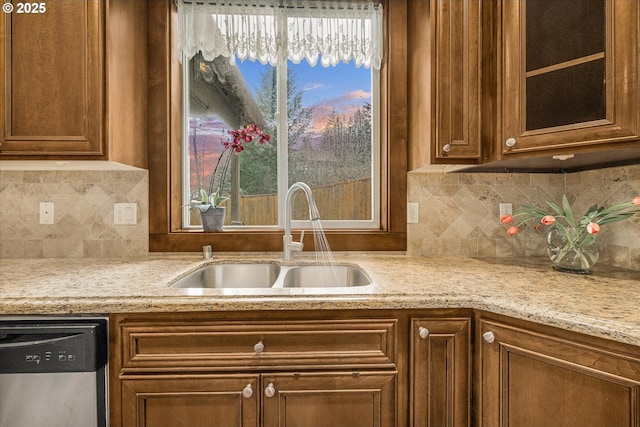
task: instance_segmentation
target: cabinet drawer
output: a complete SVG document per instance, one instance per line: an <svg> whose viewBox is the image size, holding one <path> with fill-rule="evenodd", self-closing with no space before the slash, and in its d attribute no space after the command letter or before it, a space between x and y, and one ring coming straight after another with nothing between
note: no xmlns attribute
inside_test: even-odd
<svg viewBox="0 0 640 427"><path fill-rule="evenodd" d="M123 371L168 370L193 370L212 368L225 370L238 369L277 369L283 367L332 368L395 367L395 349L396 319L359 319L332 321L272 321L244 323L238 322L214 322L183 324L159 323L155 321L153 325L125 324L121 326L122 363Z"/></svg>

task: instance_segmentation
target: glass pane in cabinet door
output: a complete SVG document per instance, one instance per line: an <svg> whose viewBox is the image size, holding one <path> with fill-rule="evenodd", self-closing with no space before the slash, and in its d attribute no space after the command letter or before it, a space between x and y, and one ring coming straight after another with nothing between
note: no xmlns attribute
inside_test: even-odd
<svg viewBox="0 0 640 427"><path fill-rule="evenodd" d="M606 115L605 88L605 59L600 59L542 74L526 77L526 131L604 119Z"/></svg>
<svg viewBox="0 0 640 427"><path fill-rule="evenodd" d="M600 53L605 52L605 37L606 33L605 18L605 0L530 0L525 2L526 16L526 68L527 72Z"/></svg>

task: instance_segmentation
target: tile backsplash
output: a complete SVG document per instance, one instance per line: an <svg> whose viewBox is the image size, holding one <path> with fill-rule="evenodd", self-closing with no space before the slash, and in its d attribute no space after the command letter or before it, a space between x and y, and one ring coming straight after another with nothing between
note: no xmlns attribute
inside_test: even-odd
<svg viewBox="0 0 640 427"><path fill-rule="evenodd" d="M112 162L92 161L0 161L0 258L61 258L84 257L119 257L142 256L148 254L148 171ZM114 203L137 203L136 225L114 225ZM39 202L54 202L54 224L44 225L39 223Z"/></svg>
<svg viewBox="0 0 640 427"><path fill-rule="evenodd" d="M499 223L499 202L511 202L515 211L524 202L546 207L546 200L559 201L564 193L580 215L594 204L607 206L631 200L640 194L640 164L564 174L524 173L485 173L445 172L443 168L412 171L408 176L408 201L420 203L420 216L418 224L408 224L407 254L426 257L463 256L511 257L515 256L546 255L545 235L529 228L513 236L506 235L506 226ZM599 239L602 249L600 262L640 270L640 216L603 226Z"/></svg>
<svg viewBox="0 0 640 427"><path fill-rule="evenodd" d="M148 171L111 162L0 161L0 258L106 257L141 256L148 254ZM515 211L523 202L545 206L545 200L559 200L565 193L578 213L596 203L607 206L629 200L640 195L640 164L566 174L446 172L446 168L437 167L409 172L408 177L408 201L420 203L419 224L408 224L407 254L426 257L465 256L509 257L546 254L545 236L528 228L512 237L506 234L506 227L498 222L500 202L511 202ZM601 262L640 270L640 218L636 218L604 226L599 239L602 245ZM137 203L137 225L113 225L113 204L122 203ZM44 201L54 201L55 221L53 225L39 225L39 204Z"/></svg>

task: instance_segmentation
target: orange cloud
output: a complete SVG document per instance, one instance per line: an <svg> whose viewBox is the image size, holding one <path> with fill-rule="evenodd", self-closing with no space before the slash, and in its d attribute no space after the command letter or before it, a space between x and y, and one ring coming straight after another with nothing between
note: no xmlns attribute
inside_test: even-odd
<svg viewBox="0 0 640 427"><path fill-rule="evenodd" d="M354 114L358 107L361 107L363 103L361 100L371 100L371 93L363 90L355 90L357 91L348 92L341 96L336 98L326 99L312 107L312 117L311 130L315 135L322 133L328 122L330 115L334 112L342 116L349 117Z"/></svg>

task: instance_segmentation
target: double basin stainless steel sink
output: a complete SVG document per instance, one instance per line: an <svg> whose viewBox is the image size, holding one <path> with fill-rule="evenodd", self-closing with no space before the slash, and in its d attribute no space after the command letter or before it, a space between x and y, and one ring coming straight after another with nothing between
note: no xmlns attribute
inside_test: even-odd
<svg viewBox="0 0 640 427"><path fill-rule="evenodd" d="M205 265L179 279L169 286L176 288L219 288L223 289L234 288L344 288L366 286L372 284L371 280L363 270L358 267L350 265L282 265L275 263L220 263Z"/></svg>

